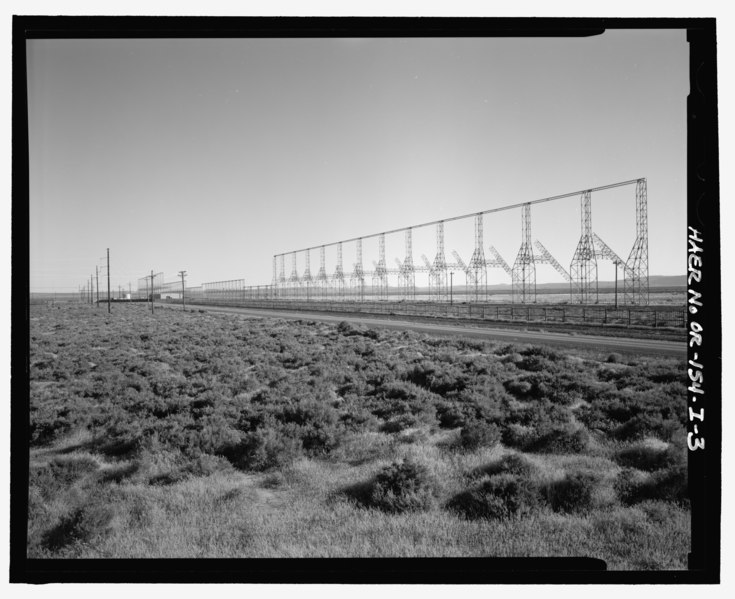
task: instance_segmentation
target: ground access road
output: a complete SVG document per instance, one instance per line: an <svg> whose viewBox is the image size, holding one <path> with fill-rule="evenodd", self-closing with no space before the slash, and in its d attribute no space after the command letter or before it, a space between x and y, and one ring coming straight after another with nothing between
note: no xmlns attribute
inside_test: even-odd
<svg viewBox="0 0 735 599"><path fill-rule="evenodd" d="M294 319L336 323L344 321L375 327L414 331L433 335L452 336L459 336L528 344L543 344L590 349L604 351L652 355L686 356L687 350L686 341L669 341L620 337L587 335L555 332L518 330L511 328L491 328L491 326L476 326L461 324L450 324L445 321L432 323L403 320L396 316L389 319L346 314L330 314L319 312L281 311L264 309L225 307L194 304L191 309L203 309L214 312L224 312L256 317Z"/></svg>

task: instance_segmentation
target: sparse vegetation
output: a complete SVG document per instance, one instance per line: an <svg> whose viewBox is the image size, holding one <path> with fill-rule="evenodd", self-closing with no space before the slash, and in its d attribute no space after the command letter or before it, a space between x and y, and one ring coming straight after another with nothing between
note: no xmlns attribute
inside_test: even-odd
<svg viewBox="0 0 735 599"><path fill-rule="evenodd" d="M374 329L359 325L256 319L198 311L161 310L152 316L141 306L116 306L113 314L71 304L61 308L31 307L29 557L194 557L588 555L606 559L610 568L685 568L689 534L684 433L686 371L682 360L645 356L630 362L618 354L565 351Z"/></svg>

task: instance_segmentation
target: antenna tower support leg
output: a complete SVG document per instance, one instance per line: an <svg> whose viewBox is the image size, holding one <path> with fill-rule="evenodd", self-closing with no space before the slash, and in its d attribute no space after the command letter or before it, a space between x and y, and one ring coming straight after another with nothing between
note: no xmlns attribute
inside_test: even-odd
<svg viewBox="0 0 735 599"><path fill-rule="evenodd" d="M522 303L536 303L536 274L531 231L531 206L528 202L522 206L521 221L522 228L521 235L521 245L512 269L512 301Z"/></svg>
<svg viewBox="0 0 735 599"><path fill-rule="evenodd" d="M320 268L317 275L316 281L321 299L326 299L328 291L328 278L326 273L325 246L320 246Z"/></svg>
<svg viewBox="0 0 735 599"><path fill-rule="evenodd" d="M305 269L302 281L305 287L304 288L307 300L311 300L311 287L313 282L313 278L310 271L310 250L304 250L305 258Z"/></svg>
<svg viewBox="0 0 735 599"><path fill-rule="evenodd" d="M362 242L362 238L359 238L356 243L356 261L350 282L355 301L364 301L364 274L363 265Z"/></svg>
<svg viewBox="0 0 735 599"><path fill-rule="evenodd" d="M572 301L584 304L597 303L598 298L597 289L597 265L593 239L591 219L591 195L589 191L584 191L581 197L581 236L574 254L570 267Z"/></svg>
<svg viewBox="0 0 735 599"><path fill-rule="evenodd" d="M636 182L636 239L625 266L624 283L624 300L626 304L649 305L648 236L647 195L647 182L644 177Z"/></svg>
<svg viewBox="0 0 735 599"><path fill-rule="evenodd" d="M437 252L433 262L429 278L430 288L430 295L434 301L449 301L449 285L444 248L444 223L441 221L436 224L436 240Z"/></svg>
<svg viewBox="0 0 735 599"><path fill-rule="evenodd" d="M343 263L342 242L339 242L337 246L337 263L333 277L333 288L336 292L338 299L342 300L344 297L344 280Z"/></svg>
<svg viewBox="0 0 735 599"><path fill-rule="evenodd" d="M475 216L475 224L474 228L475 236L475 247L467 271L467 282L473 284L473 293L470 299L475 302L486 301L487 297L487 264L484 253L483 232L483 214L480 213Z"/></svg>
<svg viewBox="0 0 735 599"><path fill-rule="evenodd" d="M415 300L415 272L412 255L412 228L407 228L405 234L405 258L400 270L399 279L403 286L403 298L407 300Z"/></svg>
<svg viewBox="0 0 735 599"><path fill-rule="evenodd" d="M379 236L379 259L374 273L373 274L373 296L377 296L378 299L387 299L388 284L387 275L387 269L385 257L385 234L381 233Z"/></svg>
<svg viewBox="0 0 735 599"><path fill-rule="evenodd" d="M291 297L294 298L298 296L300 282L297 269L297 257L296 252L291 253L292 263L292 268L290 276L288 280L290 293Z"/></svg>
<svg viewBox="0 0 735 599"><path fill-rule="evenodd" d="M279 263L278 286L274 291L277 298L282 296L286 281L285 272L285 255L281 254L278 261Z"/></svg>

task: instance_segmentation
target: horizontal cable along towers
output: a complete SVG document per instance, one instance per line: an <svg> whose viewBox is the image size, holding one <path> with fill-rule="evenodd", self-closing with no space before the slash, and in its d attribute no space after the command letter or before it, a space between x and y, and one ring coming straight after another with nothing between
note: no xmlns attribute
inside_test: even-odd
<svg viewBox="0 0 735 599"><path fill-rule="evenodd" d="M305 297L311 300L340 298L354 301L385 300L397 292L401 299L412 301L421 295L432 301L450 301L449 274L461 270L465 275L465 286L454 285L454 301L488 302L488 267L499 269L501 276L510 278L513 303L532 303L537 301L536 278L538 265L551 265L568 286L571 301L584 304L598 302L598 260L611 260L624 269L625 304L648 305L648 242L647 187L645 178L626 181L483 211L321 245L291 252L292 265L290 277L285 277L284 254L275 254L273 265L273 297ZM592 201L593 193L635 184L635 242L625 263L601 238L592 226ZM532 233L532 205L574 197L579 197L581 231L567 272L560 262ZM494 246L489 246L491 258L485 256L484 228L489 225L485 215L515 209L519 210L521 218L520 237L517 253L511 267ZM445 227L448 222L474 220L474 246L469 260L463 260L456 248L451 251L452 258L448 262L445 253ZM436 250L432 260L422 254L420 263L413 263L417 229L435 225ZM404 250L401 256L392 245L390 263L396 265L389 268L386 256L386 236L404 232ZM363 259L364 241L377 238L377 259L369 259L370 266L365 270ZM344 270L342 246L346 243L355 243L355 261L347 274ZM310 271L310 250L319 248L320 254L320 268L315 278ZM336 265L327 270L326 254L332 246L336 249ZM297 254L305 267L300 276L297 266ZM418 293L417 275L421 277L422 292ZM373 284L366 288L366 278ZM349 278L349 292L345 289ZM310 291L316 286L318 293Z"/></svg>

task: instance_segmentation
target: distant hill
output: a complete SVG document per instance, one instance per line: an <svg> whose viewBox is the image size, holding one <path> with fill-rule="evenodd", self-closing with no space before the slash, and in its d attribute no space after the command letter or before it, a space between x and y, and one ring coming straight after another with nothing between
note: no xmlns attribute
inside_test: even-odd
<svg viewBox="0 0 735 599"><path fill-rule="evenodd" d="M680 286L685 287L687 283L687 275L675 275L671 276L649 276L649 287L659 287Z"/></svg>

